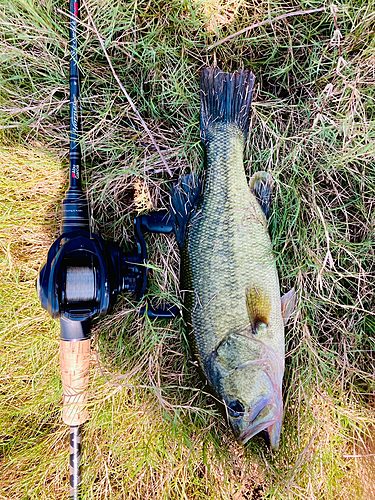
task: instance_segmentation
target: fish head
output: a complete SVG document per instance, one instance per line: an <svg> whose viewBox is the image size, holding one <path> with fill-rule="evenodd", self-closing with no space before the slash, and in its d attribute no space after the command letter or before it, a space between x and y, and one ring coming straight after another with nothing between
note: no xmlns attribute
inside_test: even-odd
<svg viewBox="0 0 375 500"><path fill-rule="evenodd" d="M236 438L239 443L244 445L254 436L264 430L268 432L270 444L272 449L276 450L279 446L283 408L281 393L281 387L279 391L266 372L267 368L263 369L259 366L250 365L239 369L234 373L229 374L223 382L223 387L225 394L223 400L229 422ZM249 382L247 387L243 387L244 379Z"/></svg>
<svg viewBox="0 0 375 500"><path fill-rule="evenodd" d="M283 415L282 388L282 380L284 369L284 359L276 354L271 346L249 334L230 334L219 346L216 350L211 363L211 382L219 399L223 402L225 412L237 440L240 444L244 444L257 434L265 429L268 433L271 448L277 450L279 446L282 419Z"/></svg>

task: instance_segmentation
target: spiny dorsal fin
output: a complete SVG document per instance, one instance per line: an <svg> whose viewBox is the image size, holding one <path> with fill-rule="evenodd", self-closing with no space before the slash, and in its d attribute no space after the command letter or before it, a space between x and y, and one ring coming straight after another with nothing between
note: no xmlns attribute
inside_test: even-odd
<svg viewBox="0 0 375 500"><path fill-rule="evenodd" d="M201 191L201 183L197 175L191 174L183 176L175 182L170 191L170 207L171 219L174 229L177 241L180 247L182 247L184 242L186 230L188 222L198 203Z"/></svg>
<svg viewBox="0 0 375 500"><path fill-rule="evenodd" d="M271 197L273 184L273 180L272 176L268 173L264 171L258 171L250 178L249 185L250 189L256 198L267 220L270 216L271 204Z"/></svg>
<svg viewBox="0 0 375 500"><path fill-rule="evenodd" d="M271 302L269 297L260 286L252 285L246 290L246 296L248 313L252 326L254 332L259 333L265 329L268 325L271 311Z"/></svg>

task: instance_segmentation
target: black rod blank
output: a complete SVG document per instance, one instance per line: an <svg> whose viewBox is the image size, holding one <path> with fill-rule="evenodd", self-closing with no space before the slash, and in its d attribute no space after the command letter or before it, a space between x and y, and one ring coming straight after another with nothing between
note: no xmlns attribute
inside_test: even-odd
<svg viewBox="0 0 375 500"><path fill-rule="evenodd" d="M71 231L82 230L90 230L90 226L87 200L81 189L81 148L80 139L81 123L79 99L80 99L80 82L79 67L78 46L79 0L70 0L70 34L69 38L70 56L70 163L70 178L69 187L63 205L62 232L67 233Z"/></svg>
<svg viewBox="0 0 375 500"><path fill-rule="evenodd" d="M78 61L78 34L79 4L78 0L70 0L70 37L69 41L70 47L70 143L70 189L81 191L81 148L79 140L80 122L79 102L80 92L80 87ZM70 496L71 500L80 500L81 471L80 465L82 441L81 426L70 426Z"/></svg>
<svg viewBox="0 0 375 500"><path fill-rule="evenodd" d="M79 141L80 122L79 103L80 86L78 62L78 31L79 9L79 4L78 0L70 0L70 187L81 189L81 147Z"/></svg>
<svg viewBox="0 0 375 500"><path fill-rule="evenodd" d="M81 456L81 442L82 444L81 427L79 426L71 426L70 429L70 496L71 500L80 500L81 470L80 466Z"/></svg>

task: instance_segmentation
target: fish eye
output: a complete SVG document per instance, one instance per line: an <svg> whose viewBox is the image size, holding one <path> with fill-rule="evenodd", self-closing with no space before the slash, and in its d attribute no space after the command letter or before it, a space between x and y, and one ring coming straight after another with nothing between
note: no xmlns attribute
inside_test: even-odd
<svg viewBox="0 0 375 500"><path fill-rule="evenodd" d="M228 404L227 406L229 415L234 418L237 418L242 417L245 411L244 407L241 402L237 400L238 401L233 401Z"/></svg>

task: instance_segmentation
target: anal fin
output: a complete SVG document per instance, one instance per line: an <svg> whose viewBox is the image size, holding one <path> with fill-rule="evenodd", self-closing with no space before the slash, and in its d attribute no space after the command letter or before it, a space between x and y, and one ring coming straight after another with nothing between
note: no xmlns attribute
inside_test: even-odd
<svg viewBox="0 0 375 500"><path fill-rule="evenodd" d="M268 173L264 171L258 171L250 178L249 185L250 189L256 198L267 220L269 219L271 208L271 197L273 184L273 180L272 176Z"/></svg>
<svg viewBox="0 0 375 500"><path fill-rule="evenodd" d="M201 182L196 174L187 174L178 179L171 188L170 195L171 220L173 225L177 241L180 247L182 247L184 242L187 225L192 214L195 210L200 198L201 188Z"/></svg>

